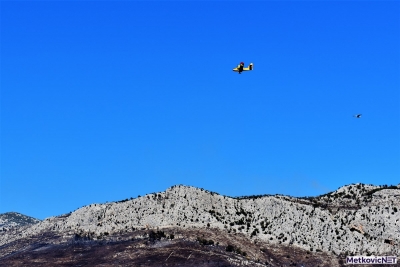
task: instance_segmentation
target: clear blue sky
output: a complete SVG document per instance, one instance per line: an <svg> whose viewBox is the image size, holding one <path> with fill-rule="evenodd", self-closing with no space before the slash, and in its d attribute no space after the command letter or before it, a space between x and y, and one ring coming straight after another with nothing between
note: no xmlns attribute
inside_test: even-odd
<svg viewBox="0 0 400 267"><path fill-rule="evenodd" d="M342 185L354 183L400 184L400 2L362 1L208 2L52 1L1 1L1 173L0 212L16 211L41 219L71 211L88 204L114 201L160 191L177 184L191 185L231 196L262 194L286 194L296 196L313 196L335 190ZM231 70L241 61L254 63L254 71L239 75ZM355 113L363 113L362 119L352 118Z"/></svg>

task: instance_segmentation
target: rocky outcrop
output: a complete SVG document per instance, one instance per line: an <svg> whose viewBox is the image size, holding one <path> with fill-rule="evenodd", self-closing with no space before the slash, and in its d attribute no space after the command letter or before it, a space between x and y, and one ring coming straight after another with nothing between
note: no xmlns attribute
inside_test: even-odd
<svg viewBox="0 0 400 267"><path fill-rule="evenodd" d="M0 214L0 232L6 231L11 229L14 228L22 226L32 225L40 222L40 220L15 212L8 212L6 213Z"/></svg>

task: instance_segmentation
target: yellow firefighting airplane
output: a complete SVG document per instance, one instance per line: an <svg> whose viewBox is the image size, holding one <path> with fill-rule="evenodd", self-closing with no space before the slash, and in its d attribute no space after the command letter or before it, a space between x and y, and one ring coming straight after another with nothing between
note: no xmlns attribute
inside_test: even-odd
<svg viewBox="0 0 400 267"><path fill-rule="evenodd" d="M253 63L250 63L248 67L246 69L244 66L244 62L240 62L240 63L237 67L233 69L233 71L238 72L240 75L242 71L249 71L253 70Z"/></svg>

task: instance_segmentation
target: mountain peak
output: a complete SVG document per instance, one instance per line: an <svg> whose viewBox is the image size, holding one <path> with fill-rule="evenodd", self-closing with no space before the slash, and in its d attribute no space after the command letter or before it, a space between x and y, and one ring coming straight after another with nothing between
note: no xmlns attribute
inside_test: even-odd
<svg viewBox="0 0 400 267"><path fill-rule="evenodd" d="M15 212L8 212L6 213L0 214L0 231L2 231L7 230L13 227L25 226L35 224L41 222L38 219Z"/></svg>

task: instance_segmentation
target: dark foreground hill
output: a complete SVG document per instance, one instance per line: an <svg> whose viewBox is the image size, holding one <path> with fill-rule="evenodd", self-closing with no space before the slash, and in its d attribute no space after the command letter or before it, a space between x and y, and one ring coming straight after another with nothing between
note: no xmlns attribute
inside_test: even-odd
<svg viewBox="0 0 400 267"><path fill-rule="evenodd" d="M60 266L121 266L152 267L171 266L194 267L266 266L273 267L293 266L316 267L326 267L345 266L345 255L337 255L325 252L312 252L292 246L282 245L274 245L264 242L253 242L244 235L235 233L229 233L216 229L193 229L167 228L162 230L137 230L132 232L109 235L100 240L91 240L86 237L76 235L66 242L60 242L63 238L51 232L12 242L0 248L7 255L0 258L0 266L8 267L31 266L49 267ZM400 266L400 264L382 265L388 267ZM381 265L361 265L367 267Z"/></svg>
<svg viewBox="0 0 400 267"><path fill-rule="evenodd" d="M209 267L248 266L290 266L325 267L344 266L341 259L344 255L337 256L331 253L321 252L311 252L291 246L281 245L273 245L263 242L252 242L244 234L230 233L216 229L183 229L174 227L161 230L137 230L132 232L109 235L100 240L93 240L77 235L66 242L60 242L63 237L51 232L12 242L2 247L3 257L1 257L0 266L46 266L146 266L150 267L171 266L205 266Z"/></svg>

